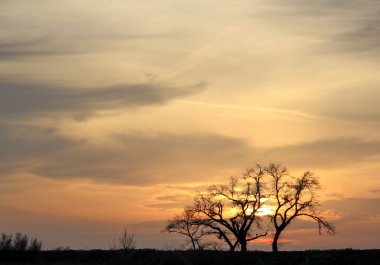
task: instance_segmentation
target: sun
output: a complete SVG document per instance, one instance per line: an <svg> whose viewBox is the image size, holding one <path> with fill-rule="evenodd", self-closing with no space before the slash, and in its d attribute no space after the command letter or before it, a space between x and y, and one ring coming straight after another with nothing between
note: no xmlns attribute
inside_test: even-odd
<svg viewBox="0 0 380 265"><path fill-rule="evenodd" d="M263 206L257 210L256 215L259 216L265 216L272 215L273 213L273 209L271 207L267 206Z"/></svg>
<svg viewBox="0 0 380 265"><path fill-rule="evenodd" d="M265 205L258 209L257 208L255 215L258 216L265 216L272 215L274 211L273 207ZM238 208L234 207L235 208L230 208L227 212L227 217L232 217L240 214L241 212L242 211ZM252 208L250 208L246 210L246 214L248 215L252 213L253 212Z"/></svg>

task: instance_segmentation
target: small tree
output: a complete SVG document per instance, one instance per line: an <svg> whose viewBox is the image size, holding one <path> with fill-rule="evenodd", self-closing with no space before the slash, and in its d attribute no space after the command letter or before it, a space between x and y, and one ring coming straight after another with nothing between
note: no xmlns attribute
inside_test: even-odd
<svg viewBox="0 0 380 265"><path fill-rule="evenodd" d="M136 246L135 234L131 233L130 234L126 228L125 228L122 233L120 237L118 239L119 247L120 245L121 249L126 250L134 249Z"/></svg>
<svg viewBox="0 0 380 265"><path fill-rule="evenodd" d="M303 216L309 218L318 223L319 233L324 227L330 235L335 233L335 227L330 223L324 219L319 210L320 205L316 197L315 191L320 188L319 180L314 174L308 171L303 173L302 177L291 177L286 168L272 163L264 170L272 177L273 191L273 200L275 204L275 209L271 217L275 231L272 243L272 250L277 253L278 249L278 240L283 232L293 220Z"/></svg>
<svg viewBox="0 0 380 265"><path fill-rule="evenodd" d="M185 207L183 213L179 215L176 215L173 219L169 220L164 230L170 233L175 233L183 235L188 238L187 244L191 244L193 250L200 249L202 248L200 242L202 236L204 235L202 231L200 221L195 212L189 207Z"/></svg>

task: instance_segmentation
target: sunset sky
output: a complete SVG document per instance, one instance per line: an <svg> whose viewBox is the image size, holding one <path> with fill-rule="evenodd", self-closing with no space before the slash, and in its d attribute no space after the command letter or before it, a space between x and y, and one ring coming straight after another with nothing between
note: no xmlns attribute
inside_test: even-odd
<svg viewBox="0 0 380 265"><path fill-rule="evenodd" d="M135 0L61 0L0 0L0 233L26 233L43 241L45 250L65 245L75 249L109 248L109 244L126 227L136 234L138 248L174 248L184 242L182 238L162 233L165 222L189 202L194 194L211 184L226 182L231 175L238 176L247 168L258 163L278 162L288 167L294 175L310 169L320 178L323 188L318 191L324 212L337 227L336 236L318 235L316 224L304 221L289 228L280 249L341 248L380 248L380 0L324 0L314 1L292 0ZM269 243L261 241L250 244L251 249L270 249Z"/></svg>

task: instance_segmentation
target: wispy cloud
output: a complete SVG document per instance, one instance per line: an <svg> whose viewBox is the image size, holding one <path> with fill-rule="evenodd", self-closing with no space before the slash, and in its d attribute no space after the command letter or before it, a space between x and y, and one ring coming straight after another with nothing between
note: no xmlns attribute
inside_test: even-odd
<svg viewBox="0 0 380 265"><path fill-rule="evenodd" d="M263 156L269 161L283 161L285 164L298 167L336 167L350 163L354 163L364 161L369 158L380 154L380 141L368 141L357 138L338 138L336 139L329 139L306 143L274 148L264 152Z"/></svg>
<svg viewBox="0 0 380 265"><path fill-rule="evenodd" d="M0 131L1 159L2 170L8 172L21 171L55 179L89 179L94 181L138 185L160 184L175 185L200 182L204 181L205 177L209 180L221 177L226 178L230 174L240 174L243 169L251 166L255 163L280 162L292 168L300 169L341 167L348 163L353 164L367 160L380 155L380 141L367 141L356 138L345 138L331 139L267 149L257 148L242 139L234 138L213 134L169 134L143 135L131 134L107 136L107 139L112 139L115 144L95 144L91 142L72 140L63 137L53 130L36 128L25 126L10 130L2 127ZM190 190L196 190L198 187L191 187Z"/></svg>
<svg viewBox="0 0 380 265"><path fill-rule="evenodd" d="M129 84L109 87L80 89L59 87L34 84L10 83L0 82L0 110L3 115L12 116L18 115L27 116L38 114L43 115L49 115L52 113L63 113L82 114L86 115L97 111L104 110L124 108L132 108L155 104L163 104L175 98L181 97L202 91L204 85L200 84L186 87L177 87L155 84Z"/></svg>
<svg viewBox="0 0 380 265"><path fill-rule="evenodd" d="M192 183L203 180L205 176L209 178L215 178L223 172L232 168L240 169L249 162L253 150L242 140L215 135L200 134L192 135L185 135L165 134L153 136L135 135L119 135L113 137L117 144L113 145L96 145L82 141L72 141L61 137L53 132L40 133L38 128L33 131L33 127L25 127L15 134L16 128L11 133L2 128L0 142L2 147L0 151L1 157L0 164L10 172L15 171L21 171L55 179L90 179L94 181L136 185L147 185L155 183L164 183L168 184L181 183ZM19 164L18 169L10 166L15 164Z"/></svg>
<svg viewBox="0 0 380 265"><path fill-rule="evenodd" d="M308 2L300 0L291 0L279 1L276 0L267 2L274 8L268 13L277 14L277 19L283 20L287 26L291 26L295 32L316 38L320 46L318 50L319 52L331 50L335 53L346 53L346 55L362 55L376 56L380 55L380 41L379 37L380 26L379 22L380 18L380 5L379 1L373 0L355 1L327 0Z"/></svg>
<svg viewBox="0 0 380 265"><path fill-rule="evenodd" d="M52 42L52 38L48 36L42 36L40 37L35 37L31 39L19 40L13 40L4 41L4 40L0 42L0 59L5 60L23 60L27 59L31 57L50 56L57 55L67 55L84 53L88 52L84 49L79 47L74 47L67 43L63 43L59 44Z"/></svg>
<svg viewBox="0 0 380 265"><path fill-rule="evenodd" d="M232 105L234 104L219 104L203 102L194 101L182 100L178 100L176 101L181 103L206 107L215 108L233 109L240 110L251 110L259 112L271 113L280 114L288 116L294 116L307 119L321 119L320 117L304 112L294 110L279 108L266 107L258 106Z"/></svg>
<svg viewBox="0 0 380 265"><path fill-rule="evenodd" d="M291 106L295 109L318 116L325 120L346 121L356 123L380 123L380 110L378 102L378 98L380 97L380 83L374 81L372 82L361 82L361 84L357 84L356 82L345 87L339 87L327 91L316 97L307 100L297 99L283 103L284 107Z"/></svg>

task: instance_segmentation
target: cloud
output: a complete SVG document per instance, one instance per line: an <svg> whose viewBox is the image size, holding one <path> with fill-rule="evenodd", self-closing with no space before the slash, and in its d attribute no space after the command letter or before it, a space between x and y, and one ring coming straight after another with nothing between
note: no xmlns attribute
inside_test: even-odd
<svg viewBox="0 0 380 265"><path fill-rule="evenodd" d="M319 99L323 104L314 103L304 107L312 112L325 117L357 122L380 122L380 109L377 100L380 96L379 84L363 84L359 87L356 86L352 87L339 89L328 93L320 98Z"/></svg>
<svg viewBox="0 0 380 265"><path fill-rule="evenodd" d="M376 189L371 189L370 192L373 193L380 193L380 188L374 188Z"/></svg>
<svg viewBox="0 0 380 265"><path fill-rule="evenodd" d="M175 195L170 195L160 196L156 198L156 200L163 201L176 202L174 201L180 200L188 196L181 194L177 194Z"/></svg>
<svg viewBox="0 0 380 265"><path fill-rule="evenodd" d="M348 163L355 163L380 154L380 141L367 141L356 138L338 138L336 139L329 139L312 142L293 145L275 148L264 152L263 156L269 161L281 161L286 165L297 167L330 167L344 165Z"/></svg>
<svg viewBox="0 0 380 265"><path fill-rule="evenodd" d="M317 38L320 46L318 52L331 50L335 52L343 52L352 54L366 55L379 55L380 49L380 23L380 2L375 0L352 1L336 0L327 0L308 2L300 0L289 0L281 1L275 0L268 3L272 5L271 13L271 17L277 20L281 18L286 26L290 25L294 32L308 35L312 35Z"/></svg>
<svg viewBox="0 0 380 265"><path fill-rule="evenodd" d="M325 217L336 226L337 232L334 236L318 235L318 225L309 219L295 219L283 233L280 239L281 245L281 249L286 250L305 249L328 248L334 249L341 248L373 248L379 244L379 240L378 236L379 230L379 222L380 210L378 206L380 202L380 198L345 198L333 200L323 201L321 209Z"/></svg>
<svg viewBox="0 0 380 265"><path fill-rule="evenodd" d="M12 40L4 41L4 40L0 42L0 59L5 60L14 60L25 59L29 57L41 56L62 55L75 54L84 53L85 50L66 43L57 44L52 42L52 38L47 36L42 36L40 37L35 37L31 39L25 40Z"/></svg>
<svg viewBox="0 0 380 265"><path fill-rule="evenodd" d="M62 152L49 159L46 165L35 169L35 174L55 178L72 178L79 177L93 179L100 181L106 181L137 185L157 183L177 183L201 181L206 177L212 177L227 168L241 165L241 158L246 159L250 149L244 142L239 140L215 135L160 135L155 137L133 136L124 136L120 138L120 147L116 149L108 147L95 147L83 145Z"/></svg>
<svg viewBox="0 0 380 265"><path fill-rule="evenodd" d="M67 55L72 55L102 52L107 51L112 52L116 48L111 46L113 45L132 41L161 40L168 39L174 36L180 35L180 33L172 31L173 32L155 33L137 33L127 34L123 33L113 34L106 33L96 36L87 36L87 38L78 39L78 38L69 37L65 40L51 33L41 36L35 36L27 38L6 39L0 40L0 59L8 61L17 60L24 60L33 57ZM122 50L119 46L118 50Z"/></svg>
<svg viewBox="0 0 380 265"><path fill-rule="evenodd" d="M155 198L157 202L147 205L147 207L157 208L164 209L183 208L187 204L191 203L193 194L175 194L177 195L172 195L160 196Z"/></svg>
<svg viewBox="0 0 380 265"><path fill-rule="evenodd" d="M380 203L380 198L345 198L341 199L324 201L323 206L324 209L334 210L340 213L344 214L344 218L340 219L339 223L340 222L354 222L370 218L376 216L380 215L380 210L378 206Z"/></svg>
<svg viewBox="0 0 380 265"><path fill-rule="evenodd" d="M318 117L322 120L331 121L346 121L356 123L371 123L372 125L379 125L380 119L380 108L377 100L380 96L380 84L377 80L371 82L363 81L359 84L355 83L346 87L342 86L323 92L319 95L314 97L300 99L296 99L281 103L278 108L290 109L291 108L295 110L294 113L308 113L310 117Z"/></svg>
<svg viewBox="0 0 380 265"><path fill-rule="evenodd" d="M54 113L69 113L77 115L82 114L86 115L97 111L124 108L132 108L155 104L163 104L174 98L181 97L201 91L204 84L198 84L193 86L180 88L161 85L149 84L130 84L99 88L78 89L32 84L21 84L0 82L0 112L8 116L29 116L38 114L47 115Z"/></svg>
<svg viewBox="0 0 380 265"><path fill-rule="evenodd" d="M175 187L182 183L192 183L217 180L218 176L225 179L231 174L239 174L247 167L251 166L255 163L280 162L291 168L337 167L362 161L380 154L380 141L367 141L356 138L348 138L330 139L313 142L267 149L260 149L249 145L245 140L213 134L169 134L143 135L132 134L107 136L113 144L98 144L81 140L70 140L58 135L54 129L25 126L8 127L0 127L0 144L2 148L0 152L2 172L27 172L54 179L81 178L101 182L108 182L132 185L165 184ZM199 190L197 186L184 191Z"/></svg>
<svg viewBox="0 0 380 265"><path fill-rule="evenodd" d="M380 198L363 198L354 197L350 198L346 198L323 201L321 207L321 213L325 218L336 226L339 234L339 226L345 226L349 223L360 223L361 221L368 220L379 215L380 214L380 210L378 206L380 202ZM313 220L304 218L306 219L299 219L295 220L289 228L291 230L316 229L318 226Z"/></svg>
<svg viewBox="0 0 380 265"><path fill-rule="evenodd" d="M45 131L31 127L26 127L22 129L13 129L14 133L7 132L4 128L0 131L2 134L0 139L2 148L0 162L4 170L10 172L14 170L24 171L46 177L58 179L63 178L82 178L102 182L109 182L136 185L143 185L157 183L187 183L203 181L207 178L211 180L221 172L234 168L241 169L251 159L252 149L242 140L215 135L179 135L165 134L152 136L136 135L114 135L115 145L96 145L83 141L72 141L64 139L49 130Z"/></svg>
<svg viewBox="0 0 380 265"><path fill-rule="evenodd" d="M45 128L25 126L0 126L0 172L4 173L16 171L22 169L27 166L30 161L36 158L42 158L46 156L49 156L65 148L69 148L76 145L76 143L61 137L56 134L56 130L53 128Z"/></svg>
<svg viewBox="0 0 380 265"><path fill-rule="evenodd" d="M356 52L362 55L379 55L380 49L380 4L377 2L377 13L371 14L369 18L363 17L362 21L358 21L358 26L351 30L336 36L336 39L340 41L342 44L341 46L347 51L352 52Z"/></svg>

